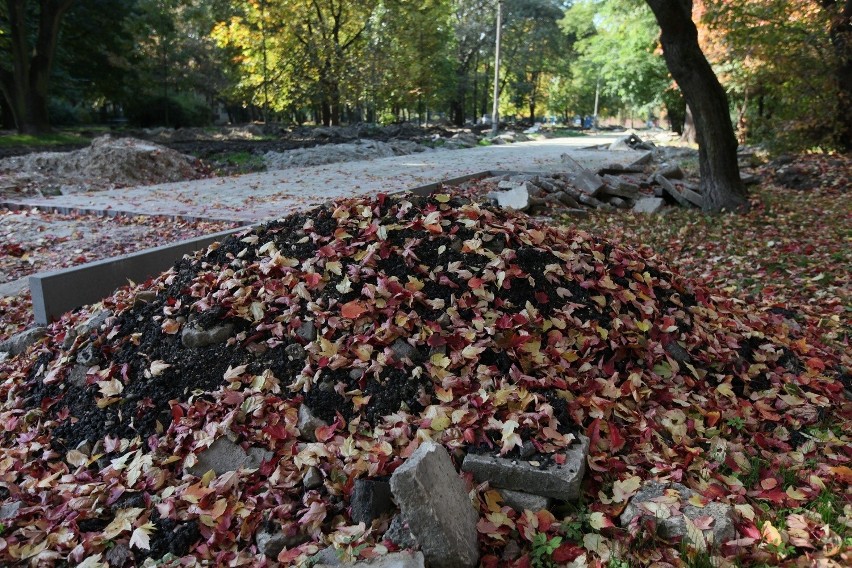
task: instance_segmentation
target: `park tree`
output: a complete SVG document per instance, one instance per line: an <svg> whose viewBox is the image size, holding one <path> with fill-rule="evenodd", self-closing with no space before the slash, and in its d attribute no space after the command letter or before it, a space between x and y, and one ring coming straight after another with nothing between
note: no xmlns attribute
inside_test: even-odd
<svg viewBox="0 0 852 568"><path fill-rule="evenodd" d="M748 197L740 177L737 159L737 142L731 121L726 93L699 46L697 28L692 19L693 0L646 0L653 12L661 30L660 40L667 65L693 113L699 149L700 184L704 198L704 209L709 212L732 211L743 211L748 209Z"/></svg>
<svg viewBox="0 0 852 568"><path fill-rule="evenodd" d="M36 2L25 0L5 0L0 7L0 89L10 109L19 133L38 134L50 131L50 122L48 109L50 80L63 18L74 0L43 0Z"/></svg>

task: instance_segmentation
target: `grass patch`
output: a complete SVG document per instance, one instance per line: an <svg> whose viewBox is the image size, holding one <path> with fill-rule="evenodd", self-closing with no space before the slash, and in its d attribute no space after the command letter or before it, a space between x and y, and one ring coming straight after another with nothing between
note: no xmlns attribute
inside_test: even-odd
<svg viewBox="0 0 852 568"><path fill-rule="evenodd" d="M88 139L76 134L66 133L62 132L43 135L12 134L10 135L0 136L0 147L17 147L21 146L40 147L48 147L61 145L78 144L87 143Z"/></svg>

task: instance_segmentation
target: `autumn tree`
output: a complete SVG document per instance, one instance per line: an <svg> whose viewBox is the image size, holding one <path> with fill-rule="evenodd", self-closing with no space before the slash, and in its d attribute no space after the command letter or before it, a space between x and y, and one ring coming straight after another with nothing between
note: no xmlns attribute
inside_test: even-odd
<svg viewBox="0 0 852 568"><path fill-rule="evenodd" d="M704 198L704 210L709 212L732 211L743 211L748 209L748 197L740 177L737 156L737 142L731 122L727 96L699 46L697 29L692 19L693 0L645 0L653 11L661 31L660 40L667 65L693 113L699 149L700 184Z"/></svg>
<svg viewBox="0 0 852 568"><path fill-rule="evenodd" d="M829 32L830 41L835 51L835 73L839 95L839 121L838 143L841 148L847 151L852 151L852 97L852 0L847 0L843 2L836 0L817 0L827 13L830 21Z"/></svg>
<svg viewBox="0 0 852 568"><path fill-rule="evenodd" d="M25 0L6 0L0 7L0 89L12 113L19 133L38 134L50 131L50 124L48 108L49 86L63 17L72 4L74 0L43 0L36 2Z"/></svg>

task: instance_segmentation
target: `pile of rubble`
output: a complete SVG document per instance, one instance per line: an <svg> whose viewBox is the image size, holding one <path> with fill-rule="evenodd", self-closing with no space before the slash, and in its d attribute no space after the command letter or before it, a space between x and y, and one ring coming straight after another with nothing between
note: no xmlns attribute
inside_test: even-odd
<svg viewBox="0 0 852 568"><path fill-rule="evenodd" d="M527 212L531 214L561 214L584 217L593 209L604 210L624 209L640 213L659 213L668 205L702 209L704 202L697 179L690 179L677 162L677 158L697 159L697 152L689 149L661 149L632 134L604 148L616 155L629 151L632 159L628 162L613 162L593 171L587 169L567 154L562 155L562 171L550 173L528 173L506 174L484 179L475 184L474 193L486 192L485 197L499 206ZM747 151L740 154L741 168L752 167L753 155ZM742 177L745 183L755 183L758 177L745 173Z"/></svg>

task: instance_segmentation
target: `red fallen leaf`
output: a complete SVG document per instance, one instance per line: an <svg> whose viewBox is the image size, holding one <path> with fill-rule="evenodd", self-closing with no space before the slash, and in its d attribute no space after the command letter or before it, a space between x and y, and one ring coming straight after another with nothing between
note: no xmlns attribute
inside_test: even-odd
<svg viewBox="0 0 852 568"><path fill-rule="evenodd" d="M584 553L585 550L581 547L577 546L572 543L562 543L557 549L553 551L552 556L553 561L560 564L570 562L574 560Z"/></svg>
<svg viewBox="0 0 852 568"><path fill-rule="evenodd" d="M556 521L554 515L547 510L543 509L535 513L538 520L538 527L541 532L547 532L550 528Z"/></svg>
<svg viewBox="0 0 852 568"><path fill-rule="evenodd" d="M304 280L309 289L315 288L319 285L322 280L322 276L318 273L308 273L303 275Z"/></svg>
<svg viewBox="0 0 852 568"><path fill-rule="evenodd" d="M369 309L362 303L356 300L354 300L341 305L341 315L345 318L352 319L356 319Z"/></svg>
<svg viewBox="0 0 852 568"><path fill-rule="evenodd" d="M625 440L613 421L608 422L610 445L610 451L617 451L622 449L625 444Z"/></svg>
<svg viewBox="0 0 852 568"><path fill-rule="evenodd" d="M481 568L498 568L501 564L501 560L497 556L493 555L488 555L480 558L480 564Z"/></svg>
<svg viewBox="0 0 852 568"><path fill-rule="evenodd" d="M807 360L806 364L810 369L821 372L825 370L825 363L820 359L812 357Z"/></svg>
<svg viewBox="0 0 852 568"><path fill-rule="evenodd" d="M484 282L481 278L475 277L473 277L468 280L468 286L472 289L478 289L483 287Z"/></svg>

